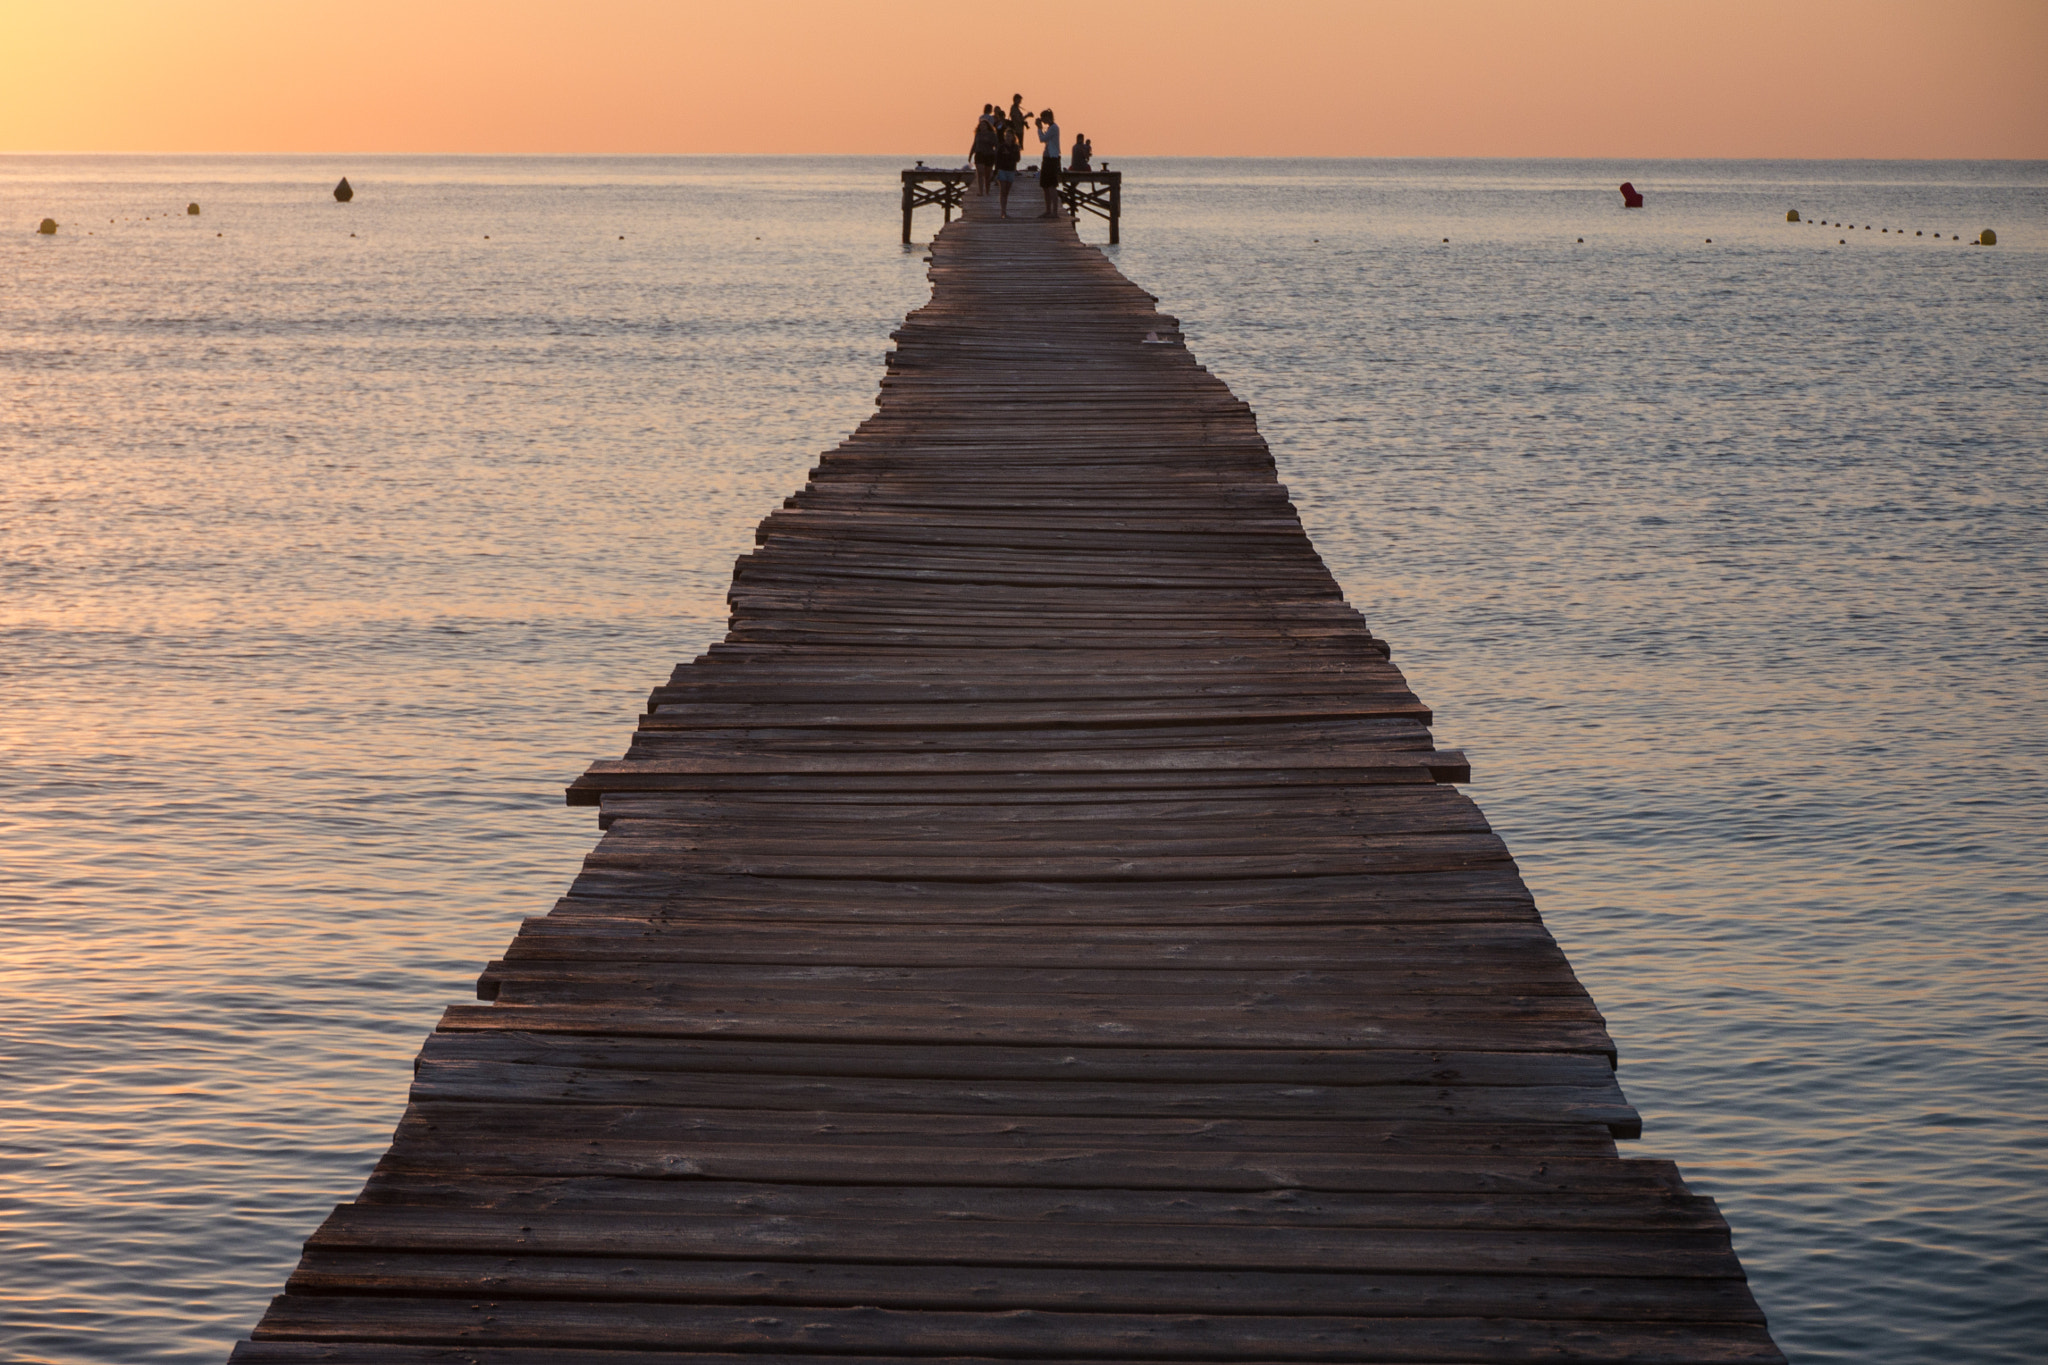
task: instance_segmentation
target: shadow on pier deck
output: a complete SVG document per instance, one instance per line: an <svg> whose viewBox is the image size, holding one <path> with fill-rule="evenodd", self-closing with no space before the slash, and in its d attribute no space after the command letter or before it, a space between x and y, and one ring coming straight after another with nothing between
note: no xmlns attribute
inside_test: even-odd
<svg viewBox="0 0 2048 1365"><path fill-rule="evenodd" d="M519 936L424 1045L410 1108L360 1198L335 1210L235 1362L651 1362L693 1357L1142 1361L1779 1361L1716 1210L1666 1162L1617 1159L1638 1121L1616 1084L1604 1022L1542 924L1507 850L1455 783L1467 773L1305 537L1249 410L1181 346L1175 324L1064 221L998 221L973 197L933 246L934 299L905 321L876 412L763 527L735 576L731 633L655 691L625 760L595 764L569 791L607 830L566 898Z"/></svg>

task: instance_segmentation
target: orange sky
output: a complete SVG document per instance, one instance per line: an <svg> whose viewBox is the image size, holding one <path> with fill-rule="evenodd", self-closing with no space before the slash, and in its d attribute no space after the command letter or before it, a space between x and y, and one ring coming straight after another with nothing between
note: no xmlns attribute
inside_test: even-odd
<svg viewBox="0 0 2048 1365"><path fill-rule="evenodd" d="M795 0L580 0L0 0L0 150L624 152L858 152L947 157L963 150L980 102L1022 90L1029 106L1055 104L1066 129L1090 132L1100 155L2048 157L2048 3L2043 0L1632 0L1356 0L1352 3L1114 0L1072 4L893 4Z"/></svg>

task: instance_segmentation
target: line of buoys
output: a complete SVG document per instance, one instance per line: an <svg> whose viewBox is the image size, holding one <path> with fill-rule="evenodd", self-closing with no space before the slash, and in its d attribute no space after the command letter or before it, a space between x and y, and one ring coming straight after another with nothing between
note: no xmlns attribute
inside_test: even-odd
<svg viewBox="0 0 2048 1365"><path fill-rule="evenodd" d="M1974 244L1989 246L1998 244L1995 230L1987 228L1981 231ZM1810 223L1825 226L1845 227L1849 230L1858 230L1857 225L1847 225L1827 220L1805 220ZM1786 222L1802 222L1797 210L1787 210ZM1906 229L1879 228L1881 234L1905 235ZM1915 230L1912 235L1917 238L1924 236L1924 230ZM1951 235L1949 240L1956 241L1961 240L1959 235ZM1932 235L1934 240L1941 240L1941 234L1937 232ZM1871 225L1863 225L1861 230L1871 230ZM1838 239L1838 244L1846 244L1846 239Z"/></svg>

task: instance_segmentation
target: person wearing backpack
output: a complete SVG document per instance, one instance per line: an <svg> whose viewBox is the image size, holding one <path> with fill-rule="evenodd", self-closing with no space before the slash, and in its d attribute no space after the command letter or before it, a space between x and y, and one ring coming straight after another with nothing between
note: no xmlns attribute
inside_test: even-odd
<svg viewBox="0 0 2048 1365"><path fill-rule="evenodd" d="M970 154L970 158L975 170L975 194L984 195L988 192L994 173L998 137L996 125L997 114L993 105L986 103L974 133Z"/></svg>

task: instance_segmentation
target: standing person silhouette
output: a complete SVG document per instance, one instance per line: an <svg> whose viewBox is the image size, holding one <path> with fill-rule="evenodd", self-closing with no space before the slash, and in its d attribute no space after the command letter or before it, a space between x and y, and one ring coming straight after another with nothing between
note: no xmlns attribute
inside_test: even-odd
<svg viewBox="0 0 2048 1365"><path fill-rule="evenodd" d="M996 122L998 115L993 104L985 104L974 134L970 155L975 173L975 193L984 196L988 191L993 175L998 137Z"/></svg>
<svg viewBox="0 0 2048 1365"><path fill-rule="evenodd" d="M1048 108L1037 114L1038 139L1042 145L1042 153L1039 182L1044 198L1044 211L1038 216L1043 219L1058 217L1058 198L1061 181L1061 134L1052 109Z"/></svg>
<svg viewBox="0 0 2048 1365"><path fill-rule="evenodd" d="M1008 115L1008 123L1013 137L1021 148L1023 142L1026 124L1030 116L1022 108L1022 94L1013 94L1013 99Z"/></svg>
<svg viewBox="0 0 2048 1365"><path fill-rule="evenodd" d="M1012 135L1006 122L999 133L995 162L995 174L998 185L1000 214L1004 218L1008 218L1007 206L1020 158L1020 141Z"/></svg>

